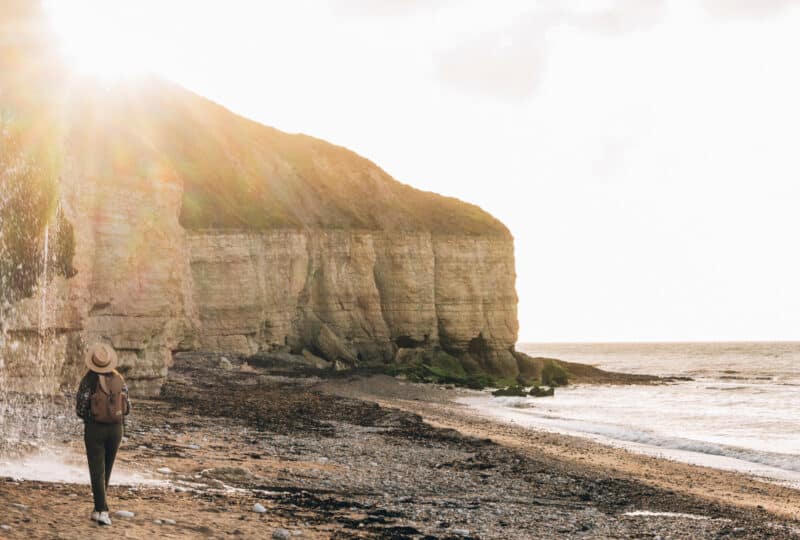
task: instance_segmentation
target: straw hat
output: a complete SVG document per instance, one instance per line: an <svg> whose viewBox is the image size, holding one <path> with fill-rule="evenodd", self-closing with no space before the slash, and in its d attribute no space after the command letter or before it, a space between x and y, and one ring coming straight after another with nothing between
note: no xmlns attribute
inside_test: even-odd
<svg viewBox="0 0 800 540"><path fill-rule="evenodd" d="M87 367L92 371L99 373L107 373L112 371L117 367L118 361L117 355L113 348L103 343L98 342L91 346L87 352L84 359Z"/></svg>

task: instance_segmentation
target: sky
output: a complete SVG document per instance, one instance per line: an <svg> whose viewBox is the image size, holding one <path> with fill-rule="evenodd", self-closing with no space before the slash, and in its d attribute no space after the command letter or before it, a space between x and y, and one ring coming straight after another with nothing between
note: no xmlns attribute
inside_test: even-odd
<svg viewBox="0 0 800 540"><path fill-rule="evenodd" d="M246 116L288 132L304 132L349 148L370 159L400 181L480 205L507 224L515 238L521 341L672 341L800 339L800 150L800 69L796 68L800 41L800 0L296 0L292 2L263 0L45 0L65 52L80 69L109 81L145 70L155 72Z"/></svg>

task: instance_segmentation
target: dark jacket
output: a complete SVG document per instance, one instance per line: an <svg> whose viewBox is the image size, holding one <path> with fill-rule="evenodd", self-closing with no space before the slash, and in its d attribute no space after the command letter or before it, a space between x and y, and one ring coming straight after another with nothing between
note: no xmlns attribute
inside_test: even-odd
<svg viewBox="0 0 800 540"><path fill-rule="evenodd" d="M76 412L77 416L83 419L84 423L92 421L91 404L91 395L96 391L100 376L104 376L92 371L88 371L81 381L78 390L76 397ZM130 412L130 403L128 395L128 388L123 379L123 397L126 405L125 409Z"/></svg>

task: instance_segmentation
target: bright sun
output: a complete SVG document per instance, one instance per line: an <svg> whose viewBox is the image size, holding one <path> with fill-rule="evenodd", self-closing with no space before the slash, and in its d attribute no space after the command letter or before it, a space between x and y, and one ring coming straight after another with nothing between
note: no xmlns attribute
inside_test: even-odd
<svg viewBox="0 0 800 540"><path fill-rule="evenodd" d="M79 73L105 80L115 80L134 76L145 73L153 67L153 46L148 44L147 36L140 34L141 27L130 13L126 13L125 4L114 0L99 1L85 0L45 0L44 5L51 20L52 25L59 37L63 53Z"/></svg>

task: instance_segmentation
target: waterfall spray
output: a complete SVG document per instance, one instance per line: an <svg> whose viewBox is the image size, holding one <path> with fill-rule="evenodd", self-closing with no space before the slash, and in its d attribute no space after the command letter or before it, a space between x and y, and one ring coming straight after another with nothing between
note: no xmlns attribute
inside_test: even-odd
<svg viewBox="0 0 800 540"><path fill-rule="evenodd" d="M0 456L9 457L26 453L64 438L64 432L74 429L69 417L69 403L57 393L60 380L64 341L55 329L58 325L56 310L59 301L58 284L61 225L63 218L60 204L38 231L23 219L26 211L29 215L37 202L25 196L24 184L8 182L11 188L0 193L0 258L15 255L13 242L21 240L34 247L33 258L24 266L3 267L0 273L0 339ZM27 297L13 289L13 284L22 281L34 284ZM16 203L15 214L10 210Z"/></svg>
<svg viewBox="0 0 800 540"><path fill-rule="evenodd" d="M45 225L44 237L43 258L40 291L41 298L38 322L38 339L36 359L36 367L39 373L39 379L37 387L39 404L43 404L45 398L44 385L44 379L46 375L47 354L48 314L47 294L48 290L49 245L50 229L50 224ZM44 410L39 409L37 416L36 435L37 439L41 438L43 433Z"/></svg>

